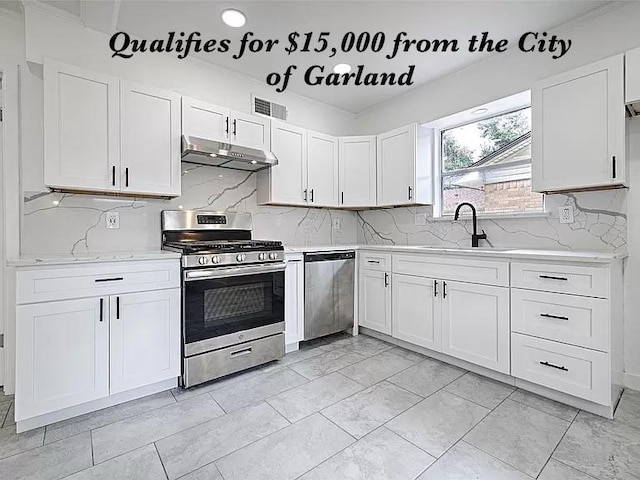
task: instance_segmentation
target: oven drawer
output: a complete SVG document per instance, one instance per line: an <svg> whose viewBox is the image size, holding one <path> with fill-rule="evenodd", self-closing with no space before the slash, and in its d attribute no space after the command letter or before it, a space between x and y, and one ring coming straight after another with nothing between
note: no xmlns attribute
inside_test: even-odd
<svg viewBox="0 0 640 480"><path fill-rule="evenodd" d="M184 359L184 383L186 388L217 378L275 360L283 357L285 348L284 333L275 335L190 357Z"/></svg>
<svg viewBox="0 0 640 480"><path fill-rule="evenodd" d="M16 276L16 304L35 303L87 297L92 297L134 292L156 290L180 287L180 260L176 258L171 260L122 262L96 263L49 268L45 267L18 270Z"/></svg>
<svg viewBox="0 0 640 480"><path fill-rule="evenodd" d="M361 251L358 253L359 259L359 265L361 269L364 269L378 271L390 271L391 267L391 254L371 251Z"/></svg>
<svg viewBox="0 0 640 480"><path fill-rule="evenodd" d="M605 352L609 351L609 301L601 298L588 298L570 295L527 290L512 288L511 293L511 321L512 331L558 341Z"/></svg>
<svg viewBox="0 0 640 480"><path fill-rule="evenodd" d="M605 267L595 267L554 264L512 262L511 267L511 286L527 289L605 298L609 298L609 269Z"/></svg>
<svg viewBox="0 0 640 480"><path fill-rule="evenodd" d="M604 405L610 405L611 399L609 365L609 355L604 353L520 334L512 333L511 350L512 354L512 376L541 385L578 397Z"/></svg>

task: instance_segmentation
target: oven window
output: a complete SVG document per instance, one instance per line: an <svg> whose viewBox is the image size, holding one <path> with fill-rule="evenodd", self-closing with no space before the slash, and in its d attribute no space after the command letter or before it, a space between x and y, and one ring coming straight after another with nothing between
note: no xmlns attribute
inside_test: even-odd
<svg viewBox="0 0 640 480"><path fill-rule="evenodd" d="M185 342L190 343L220 336L239 332L284 321L284 271L275 273L261 274L214 279L203 279L185 282L185 297L184 301L185 317Z"/></svg>

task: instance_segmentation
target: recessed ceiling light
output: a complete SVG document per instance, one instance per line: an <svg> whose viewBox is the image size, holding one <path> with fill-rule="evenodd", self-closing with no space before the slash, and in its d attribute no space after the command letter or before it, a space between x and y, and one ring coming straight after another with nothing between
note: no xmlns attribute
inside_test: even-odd
<svg viewBox="0 0 640 480"><path fill-rule="evenodd" d="M480 115L488 112L488 108L480 107L482 108L478 108L470 112L473 115Z"/></svg>
<svg viewBox="0 0 640 480"><path fill-rule="evenodd" d="M244 26L246 22L246 18L244 14L240 11L236 9L227 9L222 12L221 17L224 23L231 27L237 28Z"/></svg>
<svg viewBox="0 0 640 480"><path fill-rule="evenodd" d="M349 73L352 69L351 65L345 63L341 63L334 66L333 71L338 74L344 74Z"/></svg>

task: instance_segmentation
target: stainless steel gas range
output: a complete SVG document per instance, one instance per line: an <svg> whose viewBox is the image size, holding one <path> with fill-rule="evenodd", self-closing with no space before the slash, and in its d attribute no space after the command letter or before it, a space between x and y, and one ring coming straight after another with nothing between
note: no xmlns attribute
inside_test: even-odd
<svg viewBox="0 0 640 480"><path fill-rule="evenodd" d="M251 240L252 221L250 213L227 213L179 210L162 212L162 248L182 253L182 349L183 361L182 386L186 388L280 358L284 355L284 249L281 242Z"/></svg>

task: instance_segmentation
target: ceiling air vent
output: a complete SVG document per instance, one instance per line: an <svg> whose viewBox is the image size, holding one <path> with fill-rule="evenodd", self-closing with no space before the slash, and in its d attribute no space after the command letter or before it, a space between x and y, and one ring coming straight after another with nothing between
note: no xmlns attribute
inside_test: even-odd
<svg viewBox="0 0 640 480"><path fill-rule="evenodd" d="M271 102L267 100L253 96L253 111L254 113L283 120L287 120L287 109L285 106Z"/></svg>

